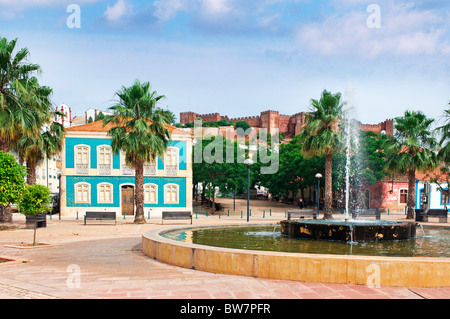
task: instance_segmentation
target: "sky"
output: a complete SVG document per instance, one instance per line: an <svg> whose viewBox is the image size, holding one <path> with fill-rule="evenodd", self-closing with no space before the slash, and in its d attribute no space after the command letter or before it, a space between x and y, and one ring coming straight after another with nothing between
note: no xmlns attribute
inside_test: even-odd
<svg viewBox="0 0 450 319"><path fill-rule="evenodd" d="M179 112L191 111L201 114L217 112L232 117L259 115L264 110L275 110L288 115L310 110L312 99L319 99L323 90L342 93L354 108L354 116L363 123L372 124L400 116L407 110L421 111L438 121L450 101L450 2L446 0L393 1L383 0L332 0L324 1L302 0L159 0L148 1L128 0L0 0L0 36L10 39L18 38L17 48L27 47L30 52L29 61L41 65L40 83L52 87L54 105L65 104L72 108L72 115L82 115L89 107L105 110L117 102L115 93L125 86L131 86L136 79L151 83L151 89L166 97L160 106L170 109L179 118Z"/></svg>

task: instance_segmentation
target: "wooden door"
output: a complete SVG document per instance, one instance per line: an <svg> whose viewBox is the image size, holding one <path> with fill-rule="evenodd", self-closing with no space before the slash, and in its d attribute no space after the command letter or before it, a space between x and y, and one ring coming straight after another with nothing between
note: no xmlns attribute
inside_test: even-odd
<svg viewBox="0 0 450 319"><path fill-rule="evenodd" d="M132 186L125 186L123 187L122 188L122 214L125 215L134 215L134 187Z"/></svg>

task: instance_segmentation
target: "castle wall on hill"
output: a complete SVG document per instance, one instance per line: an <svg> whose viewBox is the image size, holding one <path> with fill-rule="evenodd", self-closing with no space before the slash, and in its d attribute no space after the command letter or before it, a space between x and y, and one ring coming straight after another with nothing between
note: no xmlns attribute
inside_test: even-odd
<svg viewBox="0 0 450 319"><path fill-rule="evenodd" d="M268 110L260 113L260 116L252 116L232 118L215 113L204 114L200 114L192 112L184 112L180 113L180 123L184 123L193 122L195 119L200 118L204 121L218 121L222 119L229 122L246 121L251 127L258 128L266 128L272 135L278 128L280 133L284 133L288 137L292 137L299 134L305 122L305 112L300 112L293 115L281 115L278 111ZM383 122L376 124L360 124L359 126L362 131L371 131L377 133L385 132L388 135L393 136L393 119L388 119Z"/></svg>

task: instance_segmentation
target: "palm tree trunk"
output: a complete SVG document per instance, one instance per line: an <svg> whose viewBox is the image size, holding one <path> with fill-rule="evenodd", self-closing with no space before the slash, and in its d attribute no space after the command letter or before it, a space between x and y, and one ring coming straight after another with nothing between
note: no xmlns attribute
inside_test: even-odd
<svg viewBox="0 0 450 319"><path fill-rule="evenodd" d="M213 185L213 191L212 195L213 199L212 206L212 214L214 214L216 210L215 207L215 188Z"/></svg>
<svg viewBox="0 0 450 319"><path fill-rule="evenodd" d="M7 139L3 138L0 137L0 150L4 152L5 153L9 152L10 150L10 148L9 143Z"/></svg>
<svg viewBox="0 0 450 319"><path fill-rule="evenodd" d="M5 206L4 205L0 205L0 223L12 223L12 219L11 204L9 204Z"/></svg>
<svg viewBox="0 0 450 319"><path fill-rule="evenodd" d="M37 221L37 215L34 215L34 227L33 242L33 246L37 245L36 244L36 237Z"/></svg>
<svg viewBox="0 0 450 319"><path fill-rule="evenodd" d="M327 153L325 159L325 188L324 209L324 215L323 219L331 219L333 218L332 213L332 153Z"/></svg>
<svg viewBox="0 0 450 319"><path fill-rule="evenodd" d="M144 212L144 172L143 163L144 162L140 161L135 163L135 195L136 211L134 223L146 223Z"/></svg>
<svg viewBox="0 0 450 319"><path fill-rule="evenodd" d="M35 185L36 183L36 163L27 161L27 165L26 163L27 169L27 174L28 172L27 179L27 184L30 185ZM48 176L47 177L48 179Z"/></svg>
<svg viewBox="0 0 450 319"><path fill-rule="evenodd" d="M408 184L407 205L407 215L406 219L414 219L415 213L415 200L416 186L415 169L409 169L408 172Z"/></svg>

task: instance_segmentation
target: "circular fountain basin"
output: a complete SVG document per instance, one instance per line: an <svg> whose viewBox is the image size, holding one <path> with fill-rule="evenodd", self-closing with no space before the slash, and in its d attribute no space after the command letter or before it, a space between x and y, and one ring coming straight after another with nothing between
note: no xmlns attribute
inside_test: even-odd
<svg viewBox="0 0 450 319"><path fill-rule="evenodd" d="M274 251L264 251L218 247L196 244L196 230L203 230L228 229L232 231L243 225L222 225L218 227L211 226L199 227L167 227L163 229L155 229L144 234L142 238L142 248L145 255L158 261L185 268L217 273L275 279L331 283L413 287L450 287L450 257L399 257L333 254L323 250L317 253L293 253ZM322 244L326 243L351 247L372 244L379 245L383 243L359 243L355 245L346 244L341 242L304 240L298 241ZM169 235L176 232L181 234L177 240ZM246 236L257 229L244 231ZM261 225L244 225L248 226L261 227ZM397 241L397 243L403 243L408 241ZM272 231L275 225L270 225ZM263 231L268 233L271 229ZM447 251L446 245L443 249ZM286 238L287 236L277 235Z"/></svg>
<svg viewBox="0 0 450 319"><path fill-rule="evenodd" d="M412 222L402 222L375 220L337 220L331 219L329 220L287 220L281 221L281 230L282 234L295 238L319 240L328 240L349 242L352 241L382 241L407 240L415 237L416 233L416 223Z"/></svg>

